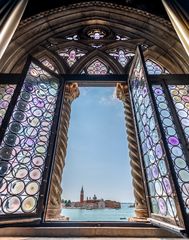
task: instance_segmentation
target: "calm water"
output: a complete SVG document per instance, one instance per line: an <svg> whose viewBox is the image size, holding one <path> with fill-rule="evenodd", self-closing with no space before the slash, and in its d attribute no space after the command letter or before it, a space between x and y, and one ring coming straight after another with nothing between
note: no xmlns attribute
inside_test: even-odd
<svg viewBox="0 0 189 240"><path fill-rule="evenodd" d="M109 208L101 209L86 210L84 209L62 209L62 215L63 215L70 218L70 221L127 221L129 217L131 217L135 216L134 210L136 209L128 207L132 204L128 203L122 203L120 209L107 209ZM125 219L119 219L121 218L127 218Z"/></svg>

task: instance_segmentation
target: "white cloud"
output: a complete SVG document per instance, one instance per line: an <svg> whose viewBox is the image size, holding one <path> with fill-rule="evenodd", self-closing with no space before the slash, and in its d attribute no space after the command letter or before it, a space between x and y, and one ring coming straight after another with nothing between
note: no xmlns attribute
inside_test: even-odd
<svg viewBox="0 0 189 240"><path fill-rule="evenodd" d="M99 103L103 105L110 106L116 104L117 104L118 100L119 101L116 95L116 89L115 87L113 94L111 94L103 96L99 99Z"/></svg>

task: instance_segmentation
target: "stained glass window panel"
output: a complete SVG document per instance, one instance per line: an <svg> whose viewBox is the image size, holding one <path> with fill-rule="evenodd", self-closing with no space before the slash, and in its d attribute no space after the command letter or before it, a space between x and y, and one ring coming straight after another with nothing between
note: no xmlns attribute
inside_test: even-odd
<svg viewBox="0 0 189 240"><path fill-rule="evenodd" d="M148 74L154 75L165 74L169 74L168 70L158 64L153 61L149 59L148 59L144 62L146 63L146 67L148 72Z"/></svg>
<svg viewBox="0 0 189 240"><path fill-rule="evenodd" d="M99 29L93 29L89 31L87 32L89 33L87 33L90 38L96 40L103 39L106 35L106 34L103 30Z"/></svg>
<svg viewBox="0 0 189 240"><path fill-rule="evenodd" d="M80 49L74 48L66 48L62 50L57 51L59 52L58 53L62 58L66 60L66 61L70 68L76 61L77 61L86 54L86 52Z"/></svg>
<svg viewBox="0 0 189 240"><path fill-rule="evenodd" d="M130 38L126 36L116 35L116 40L119 41L124 41L130 39Z"/></svg>
<svg viewBox="0 0 189 240"><path fill-rule="evenodd" d="M88 67L85 72L90 75L100 75L111 74L113 73L111 69L102 62L100 60L96 60L92 62Z"/></svg>
<svg viewBox="0 0 189 240"><path fill-rule="evenodd" d="M170 85L169 88L177 113L184 132L186 138L189 144L189 85Z"/></svg>
<svg viewBox="0 0 189 240"><path fill-rule="evenodd" d="M58 73L58 71L56 67L55 67L53 63L46 58L41 58L40 61L43 65L49 68L50 70L55 72Z"/></svg>
<svg viewBox="0 0 189 240"><path fill-rule="evenodd" d="M189 213L189 168L186 159L184 155L182 146L179 138L177 133L177 129L174 123L174 121L166 99L165 96L163 89L160 84L155 86L153 86L153 90L161 120L164 130L166 137L167 142L171 157L177 177L177 179L183 199L184 203L187 213ZM166 186L168 186L167 183Z"/></svg>
<svg viewBox="0 0 189 240"><path fill-rule="evenodd" d="M46 158L48 151L48 147L56 104L58 91L59 87L59 83L57 79L53 77L36 65L32 63L25 79L11 118L0 146L0 215L13 214L36 213L40 189Z"/></svg>
<svg viewBox="0 0 189 240"><path fill-rule="evenodd" d="M150 94L147 81L145 78L144 71L142 64L139 58L136 61L130 80L133 103L134 108L136 116L136 121L139 134L140 142L144 165L144 167L149 194L149 198L151 206L151 212L156 215L166 216L170 219L172 223L177 224L178 220L177 211L175 201L175 193L171 183L171 179L167 165L167 160L163 142L155 115L155 112L152 100Z"/></svg>
<svg viewBox="0 0 189 240"><path fill-rule="evenodd" d="M119 49L113 49L108 51L109 55L115 58L122 66L123 67L125 67L130 59L134 56L134 53L131 52L127 50L122 48L117 48Z"/></svg>
<svg viewBox="0 0 189 240"><path fill-rule="evenodd" d="M0 127L2 123L2 121L5 115L7 110L13 94L15 89L16 85L5 85L1 84L0 87Z"/></svg>

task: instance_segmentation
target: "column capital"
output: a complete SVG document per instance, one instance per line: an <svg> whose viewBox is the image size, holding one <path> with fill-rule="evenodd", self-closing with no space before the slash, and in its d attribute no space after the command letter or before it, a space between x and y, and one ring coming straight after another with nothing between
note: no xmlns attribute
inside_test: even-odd
<svg viewBox="0 0 189 240"><path fill-rule="evenodd" d="M125 102L127 97L128 97L129 93L128 90L128 86L125 84L117 83L116 88L116 95L118 99L124 102Z"/></svg>
<svg viewBox="0 0 189 240"><path fill-rule="evenodd" d="M79 91L78 84L76 83L70 83L65 85L64 95L64 99L70 102L70 103L75 99L78 97L79 97L80 93Z"/></svg>

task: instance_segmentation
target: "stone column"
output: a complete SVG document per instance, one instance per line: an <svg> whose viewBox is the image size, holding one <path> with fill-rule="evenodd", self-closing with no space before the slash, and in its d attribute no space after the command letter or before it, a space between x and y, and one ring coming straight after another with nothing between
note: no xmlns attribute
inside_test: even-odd
<svg viewBox="0 0 189 240"><path fill-rule="evenodd" d="M189 57L189 24L188 19L184 13L184 12L182 9L182 8L178 2L179 1L169 0L162 0L162 2L168 15L173 26L184 48L188 55Z"/></svg>
<svg viewBox="0 0 189 240"><path fill-rule="evenodd" d="M61 186L63 170L65 164L65 160L67 148L68 136L68 131L70 119L71 109L71 102L79 96L79 89L77 83L72 83L74 84L66 84L64 92L64 97L62 111L60 117L60 126L58 132L58 137L54 162L54 167L51 182L49 200L48 202L48 206L46 218L50 220L51 219L60 219L61 207L61 200L62 188Z"/></svg>
<svg viewBox="0 0 189 240"><path fill-rule="evenodd" d="M28 0L17 0L16 5L14 0L13 2L9 4L10 0L7 4L7 8L8 8L5 12L4 16L1 18L3 19L1 23L0 30L0 59L1 59L14 33L15 32L18 25L24 12L28 2ZM6 7L5 5L4 9Z"/></svg>
<svg viewBox="0 0 189 240"><path fill-rule="evenodd" d="M118 99L119 99L123 102L124 108L126 127L127 136L128 142L128 146L130 159L131 169L131 173L133 178L132 185L133 183L135 202L135 212L136 216L135 218L131 218L130 221L145 221L145 220L148 216L146 197L145 193L143 176L142 173L140 159L136 137L135 125L134 124L133 115L129 93L128 86L124 84L117 84L116 91Z"/></svg>

